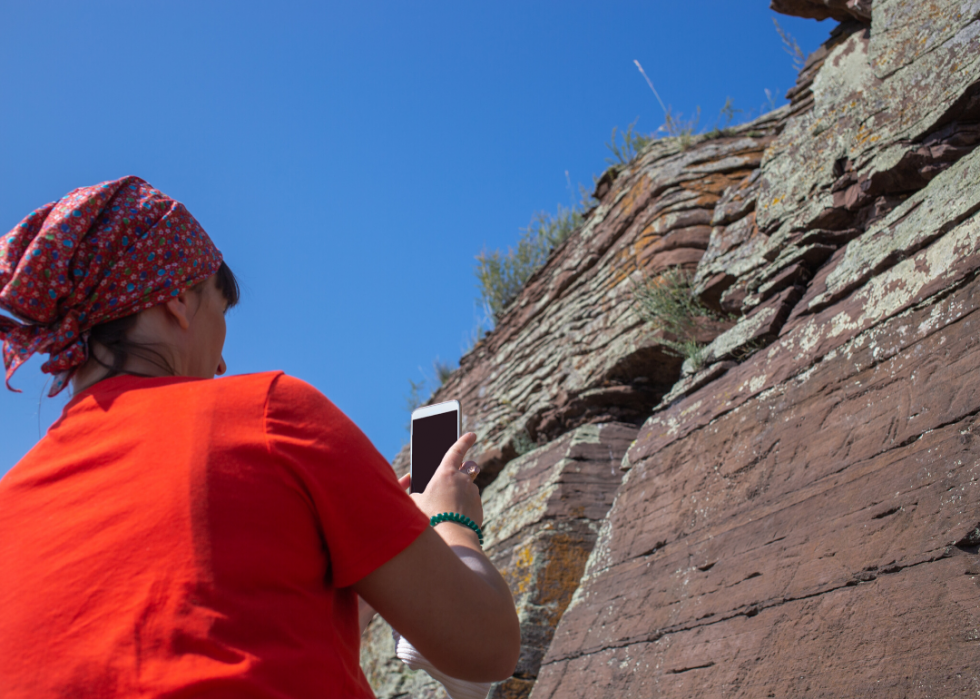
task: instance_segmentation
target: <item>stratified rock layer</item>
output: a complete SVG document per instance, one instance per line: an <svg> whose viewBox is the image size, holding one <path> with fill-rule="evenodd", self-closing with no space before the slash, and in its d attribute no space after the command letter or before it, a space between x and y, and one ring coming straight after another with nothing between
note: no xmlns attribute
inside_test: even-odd
<svg viewBox="0 0 980 699"><path fill-rule="evenodd" d="M893 316L828 353L808 371L770 383L767 352L738 368L744 383L759 382L759 393L734 408L714 394L713 418L694 430L684 424L683 411L713 396L696 394L672 408L677 424L664 419L644 429L628 460L632 465L588 566L586 577L553 643L533 696L642 696L655 685L659 696L920 696L973 696L980 687L976 667L980 622L980 569L971 535L980 520L980 454L976 441L980 394L962 380L980 366L980 282L973 280L952 295Z"/></svg>
<svg viewBox="0 0 980 699"><path fill-rule="evenodd" d="M500 525L490 550L516 592L526 647L515 677L493 689L497 697L974 697L980 694L980 394L970 382L980 358L980 0L772 0L777 11L842 21L804 67L783 109L716 138L656 142L631 163L608 171L597 183L598 207L528 284L493 332L471 352L434 400L460 398L481 441L486 509ZM729 319L705 325L700 362L673 357L633 310L633 282L676 265L689 269L701 303ZM373 673L377 688L398 674Z"/></svg>
<svg viewBox="0 0 980 699"><path fill-rule="evenodd" d="M543 444L582 424L609 421L642 423L677 379L682 361L661 346L661 334L642 321L633 309L633 283L644 273L656 274L676 265L694 271L709 244L715 207L725 191L759 169L765 147L772 143L788 113L787 108L686 150L673 140L656 142L631 164L609 170L599 182L600 204L588 214L585 226L552 254L546 266L534 275L493 332L462 359L461 366L432 398L432 402L456 398L464 407L464 428L479 434L477 458L483 469L479 483L485 486L527 442ZM397 471L407 470L407 447L394 462ZM701 339L710 340L724 325Z"/></svg>
<svg viewBox="0 0 980 699"><path fill-rule="evenodd" d="M644 426L623 463L628 470L574 601L563 618L536 685L533 697L712 696L974 696L980 688L980 592L977 561L980 461L974 438L980 397L965 380L979 364L980 154L978 140L980 60L980 3L905 3L876 0L870 29L843 25L813 83L813 110L793 117L767 152L758 175L741 185L742 198L758 197L752 223L728 223L722 213L697 276L703 294L720 273L728 275L718 303L744 316L706 349L708 380L682 379ZM756 353L738 365L729 360L741 350Z"/></svg>

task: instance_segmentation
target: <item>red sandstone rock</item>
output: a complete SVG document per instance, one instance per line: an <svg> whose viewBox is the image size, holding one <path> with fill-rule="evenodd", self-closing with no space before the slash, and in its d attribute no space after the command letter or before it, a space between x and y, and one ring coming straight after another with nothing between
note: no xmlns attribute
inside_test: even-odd
<svg viewBox="0 0 980 699"><path fill-rule="evenodd" d="M969 538L980 517L980 449L975 438L980 396L959 379L980 369L976 338L980 283L974 282L956 297L893 320L822 362L804 378L791 380L641 459L630 459L633 466L600 537L582 585L560 625L533 696L592 697L640 693L656 679L662 694L761 696L799 692L805 688L824 696L871 696L883 674L889 676L891 691L912 696L924 685L947 691L922 696L966 696L978 678L967 669L976 657L973 633L980 621L976 547ZM611 657L641 663L596 681L592 674ZM919 333L894 348L875 344L876 338L898 338L900 327L919 327ZM761 672L761 668L807 667L805 682L783 672ZM915 638L941 641L940 652Z"/></svg>
<svg viewBox="0 0 980 699"><path fill-rule="evenodd" d="M435 398L462 398L467 425L481 434L486 507L498 524L489 547L519 598L526 648L517 677L495 688L494 697L764 696L867 697L967 697L980 693L976 662L980 640L980 442L980 394L971 381L980 366L980 3L960 1L860 0L773 0L780 12L847 19L809 59L790 95L791 104L720 139L654 143L632 164L607 171L596 186L600 202L584 228L559 248ZM734 317L706 329L700 369L671 355L631 308L631 280L676 264L692 269L699 298ZM433 696L370 653L365 655L380 696ZM635 424L645 420L615 471ZM516 459L532 441L545 445Z"/></svg>
<svg viewBox="0 0 980 699"><path fill-rule="evenodd" d="M496 329L475 347L432 400L460 399L464 410L464 429L475 430L480 437L478 459L484 469L479 484L489 483L508 460L515 456L520 441L547 442L583 424L614 421L641 423L679 376L681 361L659 345L660 336L633 311L633 280L638 269L654 275L674 265L695 269L708 246L715 205L726 190L742 182L760 165L763 150L781 126L778 114L734 130L729 137L707 140L685 151L675 143L659 140L614 178L605 178L607 192L582 229L556 250L500 320ZM395 461L396 470L407 469L407 449Z"/></svg>
<svg viewBox="0 0 980 699"><path fill-rule="evenodd" d="M771 0L771 9L779 13L811 19L822 20L830 18L840 21L854 19L865 22L871 22L872 0Z"/></svg>

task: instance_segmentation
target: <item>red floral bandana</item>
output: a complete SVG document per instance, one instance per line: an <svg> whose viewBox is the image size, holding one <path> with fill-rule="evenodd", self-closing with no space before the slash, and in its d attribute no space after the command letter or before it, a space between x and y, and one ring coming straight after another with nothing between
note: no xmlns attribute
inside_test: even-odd
<svg viewBox="0 0 980 699"><path fill-rule="evenodd" d="M160 304L215 274L223 258L203 229L184 207L137 177L131 176L74 190L60 200L37 209L0 240L0 308L20 320L0 316L0 330L8 389L14 372L37 351L51 355L41 370L56 377L49 396L62 391L74 370L88 358L88 330L98 324L123 317Z"/></svg>

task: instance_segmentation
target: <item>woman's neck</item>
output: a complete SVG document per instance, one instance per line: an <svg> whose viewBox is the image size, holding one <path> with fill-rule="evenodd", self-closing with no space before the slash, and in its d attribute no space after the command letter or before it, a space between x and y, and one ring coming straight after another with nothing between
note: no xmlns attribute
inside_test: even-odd
<svg viewBox="0 0 980 699"><path fill-rule="evenodd" d="M158 377L175 375L173 371L150 360L129 353L122 367L117 370L111 368L112 357L108 350L93 342L90 347L90 355L86 362L77 369L71 379L72 392L76 394L86 390L100 381L121 374L145 377Z"/></svg>

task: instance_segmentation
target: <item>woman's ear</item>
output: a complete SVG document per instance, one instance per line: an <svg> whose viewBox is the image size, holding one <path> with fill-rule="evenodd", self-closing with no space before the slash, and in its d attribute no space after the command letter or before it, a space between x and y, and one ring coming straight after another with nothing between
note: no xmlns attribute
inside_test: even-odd
<svg viewBox="0 0 980 699"><path fill-rule="evenodd" d="M191 290L184 290L176 296L171 298L164 304L168 315L184 330L188 330L191 316L190 298Z"/></svg>

